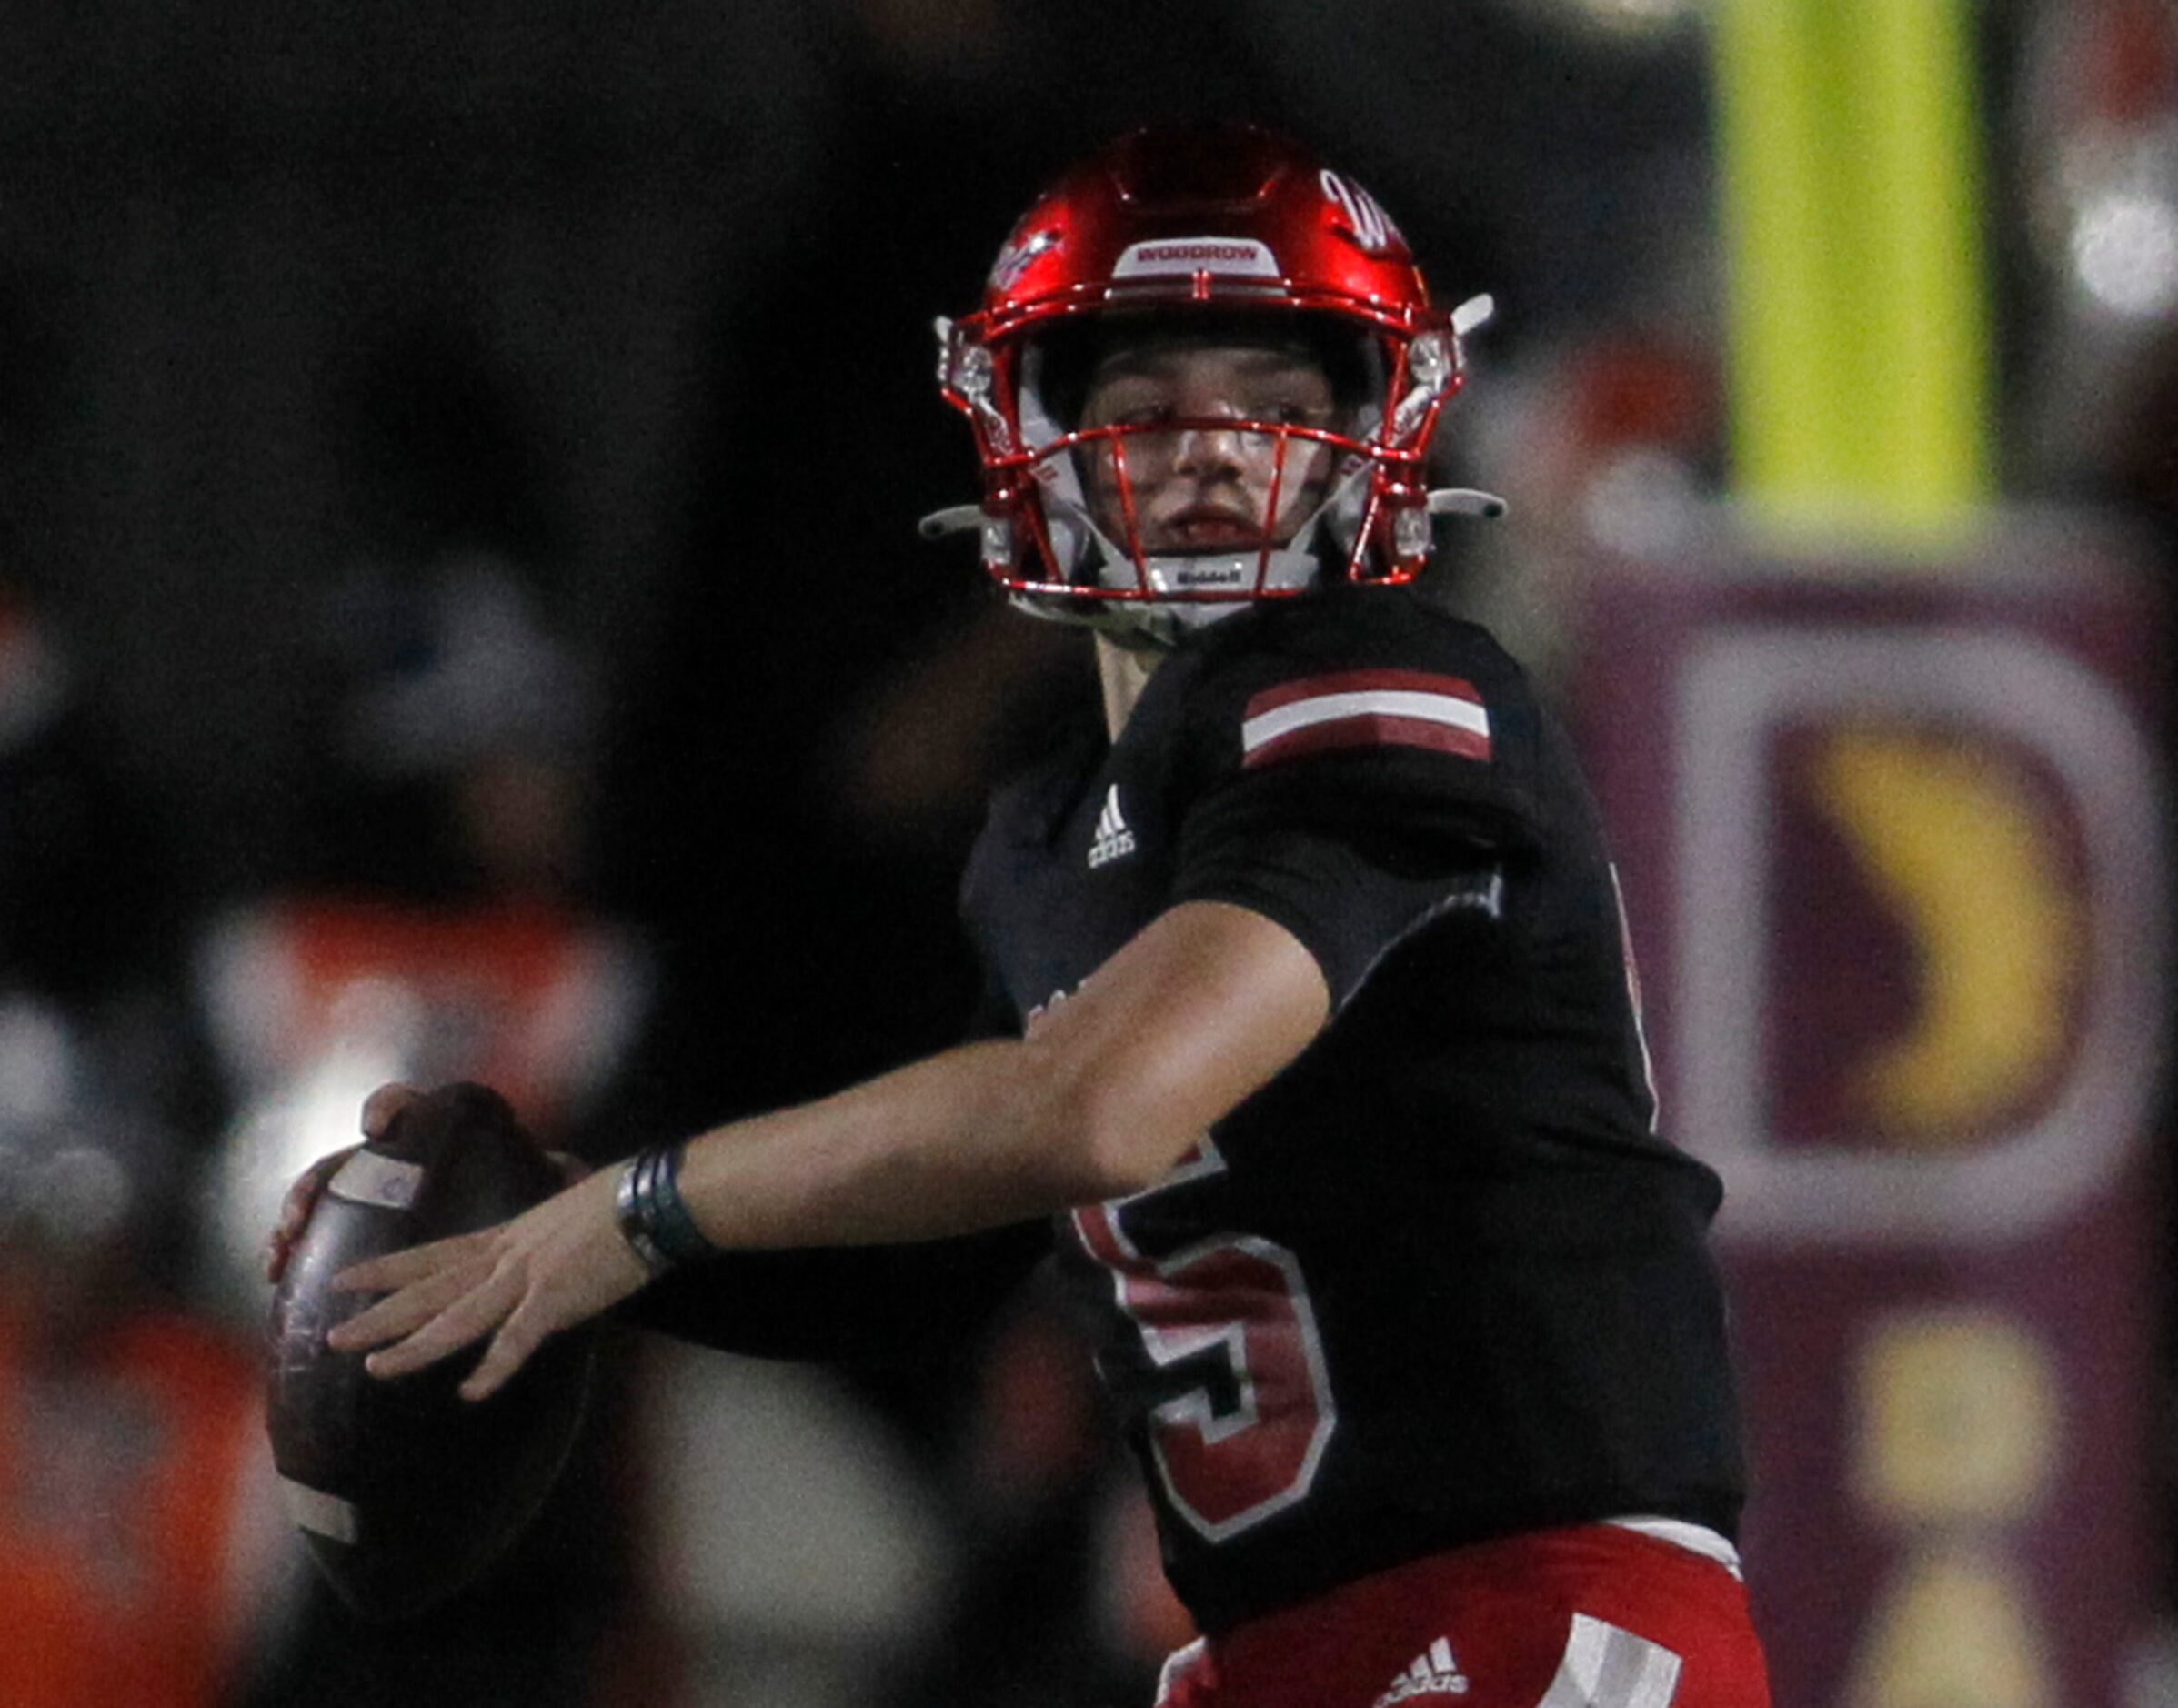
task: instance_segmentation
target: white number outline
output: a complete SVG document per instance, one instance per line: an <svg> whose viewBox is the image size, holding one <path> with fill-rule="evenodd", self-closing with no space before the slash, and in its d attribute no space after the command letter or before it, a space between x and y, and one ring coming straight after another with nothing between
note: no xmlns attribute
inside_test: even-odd
<svg viewBox="0 0 2178 1708"><path fill-rule="evenodd" d="M1614 861L1608 866L1618 925L1624 982L1631 1007L1632 1028L1638 1051L1641 1087L1646 1096L1649 1108L1647 1129L1651 1134L1660 1131L1661 1100L1645 1019L1643 992L1621 877Z"/></svg>
<svg viewBox="0 0 2178 1708"><path fill-rule="evenodd" d="M1202 1240L1161 1261L1147 1258L1126 1232L1121 1218L1126 1208L1159 1192L1226 1171L1228 1164L1208 1136L1161 1182L1140 1192L1072 1211L1076 1237L1086 1255L1111 1276L1116 1307L1130 1321L1151 1361L1161 1370L1221 1345L1240 1402L1223 1416L1216 1413L1207 1389L1199 1386L1150 1409L1150 1449L1159 1481L1174 1510L1207 1542L1220 1543L1307 1498L1339 1420L1312 1302L1296 1256L1282 1245L1258 1235L1227 1234ZM1144 1321L1129 1293L1138 1278L1150 1276L1184 1292L1174 1278L1223 1251L1237 1251L1280 1271L1307 1375L1314 1421L1298 1469L1281 1486L1223 1519L1211 1518L1181 1491L1165 1446L1165 1432L1189 1429L1210 1449L1261 1424L1257 1373L1249 1367L1246 1321L1235 1320L1171 1331ZM1091 1218L1096 1219L1121 1256L1116 1263L1106 1257Z"/></svg>

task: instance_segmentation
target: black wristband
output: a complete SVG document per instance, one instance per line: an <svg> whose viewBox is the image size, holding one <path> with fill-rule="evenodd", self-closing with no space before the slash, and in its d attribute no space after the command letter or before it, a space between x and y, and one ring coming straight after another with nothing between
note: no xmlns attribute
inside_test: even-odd
<svg viewBox="0 0 2178 1708"><path fill-rule="evenodd" d="M679 1144L650 1148L637 1154L624 1168L616 1198L617 1224L623 1238L653 1275L713 1252L718 1249L701 1231L678 1191L677 1177L685 1147Z"/></svg>

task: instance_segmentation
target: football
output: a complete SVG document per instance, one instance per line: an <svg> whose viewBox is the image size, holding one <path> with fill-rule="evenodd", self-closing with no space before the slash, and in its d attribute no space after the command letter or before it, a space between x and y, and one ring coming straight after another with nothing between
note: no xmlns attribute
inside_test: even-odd
<svg viewBox="0 0 2178 1708"><path fill-rule="evenodd" d="M456 1389L481 1354L481 1344L407 1376L382 1381L365 1372L362 1354L328 1349L326 1332L369 1305L376 1295L335 1291L332 1277L359 1261L499 1223L554 1193L565 1181L499 1095L478 1084L441 1087L399 1112L386 1134L352 1152L333 1176L313 1209L275 1292L266 1419L276 1469L292 1514L316 1563L349 1606L372 1619L406 1618L455 1596L524 1532L551 1489L580 1429L594 1355L595 1326L553 1337L502 1390L478 1403L462 1400Z"/></svg>

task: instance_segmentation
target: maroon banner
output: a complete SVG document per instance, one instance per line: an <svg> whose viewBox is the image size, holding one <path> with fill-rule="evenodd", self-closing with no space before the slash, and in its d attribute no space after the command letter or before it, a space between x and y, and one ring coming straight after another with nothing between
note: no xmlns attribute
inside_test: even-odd
<svg viewBox="0 0 2178 1708"><path fill-rule="evenodd" d="M1782 1708L2117 1708L2125 1656L2145 1632L2154 1565L2148 1449L2160 1261L2151 1144L2163 1041L2163 809L2155 744L2161 618L2122 541L2079 521L2005 519L1979 560L1947 568L1767 562L1721 539L1689 564L1598 564L1586 597L1568 699L1612 834L1646 986L1667 1130L1723 1174L1728 1198L1720 1222L1749 1413L1754 1494L1743 1542Z"/></svg>

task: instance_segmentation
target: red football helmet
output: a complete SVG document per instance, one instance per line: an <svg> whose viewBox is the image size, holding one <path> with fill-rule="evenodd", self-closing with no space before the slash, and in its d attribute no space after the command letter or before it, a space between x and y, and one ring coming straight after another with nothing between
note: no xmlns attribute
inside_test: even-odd
<svg viewBox="0 0 2178 1708"><path fill-rule="evenodd" d="M1433 306L1400 231L1367 191L1286 139L1244 127L1137 130L1064 176L1021 218L999 256L978 312L938 323L940 390L971 422L985 476L981 507L938 513L927 527L979 527L986 569L1029 609L1165 638L1249 598L1301 594L1330 578L1400 583L1418 575L1430 550L1431 508L1496 513L1488 495L1428 491L1423 462L1440 408L1464 381L1461 334L1488 316L1486 297L1450 313ZM1092 363L1135 340L1172 335L1299 347L1324 374L1334 401L1318 418L1235 412L1084 422L1079 406ZM1196 550L1146 538L1136 499L1145 470L1189 434L1220 434L1249 446L1258 471L1253 536Z"/></svg>

